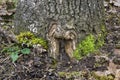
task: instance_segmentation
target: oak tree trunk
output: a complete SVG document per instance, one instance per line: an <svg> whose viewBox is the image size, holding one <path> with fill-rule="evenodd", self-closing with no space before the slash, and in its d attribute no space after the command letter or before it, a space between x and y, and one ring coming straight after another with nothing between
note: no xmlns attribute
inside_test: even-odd
<svg viewBox="0 0 120 80"><path fill-rule="evenodd" d="M15 19L15 31L18 35L20 31L21 32L28 31L34 32L37 35L41 37L45 38L49 41L50 51L50 56L57 58L60 52L66 52L72 59L73 54L72 54L73 52L76 48L76 44L86 37L86 35L91 34L97 35L98 34L102 33L102 27L104 24L104 18L103 20L104 15L104 11L103 0L19 0L18 5L16 12Z"/></svg>

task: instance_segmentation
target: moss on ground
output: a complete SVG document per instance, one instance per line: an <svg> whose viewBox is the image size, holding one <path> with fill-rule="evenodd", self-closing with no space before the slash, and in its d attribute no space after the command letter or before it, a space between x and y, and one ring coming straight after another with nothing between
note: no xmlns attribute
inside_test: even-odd
<svg viewBox="0 0 120 80"><path fill-rule="evenodd" d="M76 71L72 71L74 72L58 72L59 76L61 77L65 77L69 78L74 77L80 77L81 75L81 73Z"/></svg>
<svg viewBox="0 0 120 80"><path fill-rule="evenodd" d="M46 49L48 48L47 43L47 41L42 38L39 38L37 37L32 33L28 31L29 32L23 32L18 35L17 34L17 39L20 44L26 44L27 46L31 46L39 44Z"/></svg>
<svg viewBox="0 0 120 80"><path fill-rule="evenodd" d="M90 53L95 51L95 37L94 36L90 34L90 35L87 36L83 41L78 44L78 46L74 52L74 56L76 59L80 59L84 56L88 55Z"/></svg>
<svg viewBox="0 0 120 80"><path fill-rule="evenodd" d="M106 31L105 26L101 26L102 32L104 33L101 33L96 36L92 34L90 34L83 40L79 43L76 49L73 54L74 54L74 57L79 60L83 58L85 56L89 55L91 53L95 53L93 52L98 51L99 48L103 46L105 42L104 40L105 34L106 36Z"/></svg>
<svg viewBox="0 0 120 80"><path fill-rule="evenodd" d="M113 75L101 76L98 75L94 73L92 73L92 75L95 79L96 80L114 80L114 76Z"/></svg>

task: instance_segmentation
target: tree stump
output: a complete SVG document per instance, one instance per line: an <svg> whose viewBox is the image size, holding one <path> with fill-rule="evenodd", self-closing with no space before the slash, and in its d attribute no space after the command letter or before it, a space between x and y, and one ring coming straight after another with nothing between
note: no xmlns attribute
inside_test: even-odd
<svg viewBox="0 0 120 80"><path fill-rule="evenodd" d="M55 58L59 55L60 51L63 50L60 46L63 41L64 43L64 49L65 51L71 59L73 56L73 52L76 48L77 44L86 37L86 35L90 34L97 35L103 33L102 29L104 24L104 11L103 0L19 0L15 16L15 30L16 34L19 34L19 32L30 31L35 33L35 34L48 40L49 44L50 57L51 56Z"/></svg>

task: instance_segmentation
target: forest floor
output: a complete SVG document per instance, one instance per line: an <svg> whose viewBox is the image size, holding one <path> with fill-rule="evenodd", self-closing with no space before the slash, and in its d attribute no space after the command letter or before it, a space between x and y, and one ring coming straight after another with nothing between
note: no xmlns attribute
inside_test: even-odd
<svg viewBox="0 0 120 80"><path fill-rule="evenodd" d="M8 5L9 6L14 3L4 3L0 5L0 80L120 80L120 4L119 0L116 0L119 2L115 2L115 0L108 0L108 2L105 2L105 22L107 30L107 35L105 39L105 43L103 47L99 50L99 55L92 55L85 57L82 59L76 62L72 62L64 61L64 57L61 61L57 61L49 57L47 52L38 53L40 52L35 52L34 48L31 48L31 53L28 55L19 55L19 59L15 62L12 62L12 61L9 55L1 51L6 47L12 45L11 41L11 37L8 37L8 39L4 33L8 32L8 35L13 33L12 32L14 29L13 22L13 18L15 11L15 9L8 9Z"/></svg>

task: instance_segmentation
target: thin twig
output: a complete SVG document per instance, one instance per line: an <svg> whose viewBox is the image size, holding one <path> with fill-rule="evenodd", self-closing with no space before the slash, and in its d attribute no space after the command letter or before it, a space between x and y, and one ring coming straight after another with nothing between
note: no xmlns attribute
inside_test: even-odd
<svg viewBox="0 0 120 80"><path fill-rule="evenodd" d="M10 57L9 55L8 57L2 60L0 60L0 63L2 63L8 59L9 61Z"/></svg>

